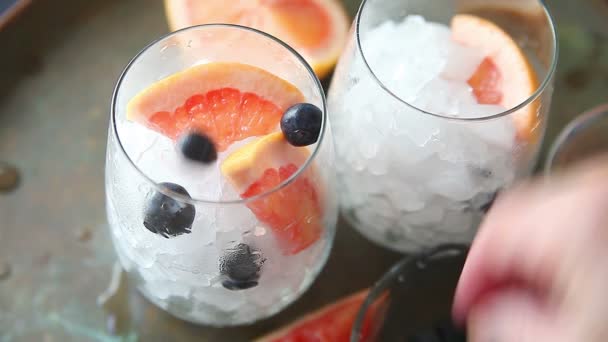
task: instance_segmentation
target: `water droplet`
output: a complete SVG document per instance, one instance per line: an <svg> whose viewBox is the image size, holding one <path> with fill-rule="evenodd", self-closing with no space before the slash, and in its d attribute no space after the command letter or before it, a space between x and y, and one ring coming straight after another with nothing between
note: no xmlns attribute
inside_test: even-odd
<svg viewBox="0 0 608 342"><path fill-rule="evenodd" d="M264 227L256 226L254 233L254 236L264 236L266 233L266 229Z"/></svg>
<svg viewBox="0 0 608 342"><path fill-rule="evenodd" d="M90 228L91 227L84 227L78 234L78 240L81 242L87 242L91 240L93 233Z"/></svg>
<svg viewBox="0 0 608 342"><path fill-rule="evenodd" d="M106 330L111 334L116 335L117 331L116 326L116 316L113 315L109 313L106 319Z"/></svg>
<svg viewBox="0 0 608 342"><path fill-rule="evenodd" d="M163 53L172 48L173 48L177 47L177 44L173 43L172 43L164 45L160 50L160 53Z"/></svg>
<svg viewBox="0 0 608 342"><path fill-rule="evenodd" d="M0 282L9 278L11 273L11 267L9 263L3 262L0 261Z"/></svg>
<svg viewBox="0 0 608 342"><path fill-rule="evenodd" d="M109 333L115 335L122 335L127 333L131 326L131 317L128 302L128 295L129 295L127 279L127 274L123 270L120 264L116 263L113 267L111 279L107 289L97 297L97 305L103 308L106 314L106 328Z"/></svg>
<svg viewBox="0 0 608 342"><path fill-rule="evenodd" d="M17 168L7 163L0 162L0 192L9 192L13 190L17 187L19 180L19 173Z"/></svg>
<svg viewBox="0 0 608 342"><path fill-rule="evenodd" d="M425 269L427 267L426 260L420 259L416 261L416 266L420 269Z"/></svg>
<svg viewBox="0 0 608 342"><path fill-rule="evenodd" d="M51 259L51 254L48 252L46 252L41 255L38 256L34 259L36 264L41 267L47 266L49 263Z"/></svg>

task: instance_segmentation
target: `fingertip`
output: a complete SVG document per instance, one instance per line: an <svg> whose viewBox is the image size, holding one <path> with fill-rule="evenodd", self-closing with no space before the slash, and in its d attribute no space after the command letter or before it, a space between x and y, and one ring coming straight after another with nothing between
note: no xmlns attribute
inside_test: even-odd
<svg viewBox="0 0 608 342"><path fill-rule="evenodd" d="M467 330L470 341L558 341L558 332L560 328L553 324L551 313L546 310L534 293L518 288L507 288L489 295L482 301L476 304L472 309L467 321Z"/></svg>
<svg viewBox="0 0 608 342"><path fill-rule="evenodd" d="M468 292L466 290L467 287L463 285L464 279L464 270L461 275L455 290L453 301L452 310L452 317L454 321L458 323L462 323L466 321L466 317L469 305L470 300Z"/></svg>
<svg viewBox="0 0 608 342"><path fill-rule="evenodd" d="M483 282L480 275L471 270L469 261L467 261L455 290L452 309L452 316L455 322L461 324L465 322L468 314L477 294L482 291Z"/></svg>
<svg viewBox="0 0 608 342"><path fill-rule="evenodd" d="M485 258L481 257L480 253L479 238L479 234L469 250L467 257L459 278L454 295L452 311L453 319L457 321L464 321L468 313L470 307L476 295L482 288L484 276L484 265L483 265Z"/></svg>

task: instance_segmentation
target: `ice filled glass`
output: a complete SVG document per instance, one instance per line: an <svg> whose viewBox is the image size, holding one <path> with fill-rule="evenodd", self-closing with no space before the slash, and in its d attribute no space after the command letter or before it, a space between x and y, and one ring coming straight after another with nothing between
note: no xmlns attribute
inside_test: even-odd
<svg viewBox="0 0 608 342"><path fill-rule="evenodd" d="M411 252L443 243L469 243L482 217L491 205L497 193L521 177L527 176L535 164L545 129L553 87L553 79L556 63L556 34L552 20L543 2L536 0L418 0L406 1L384 0L364 0L351 31L350 40L335 72L328 96L328 106L336 143L338 180L342 210L347 220L366 237L386 247L403 252Z"/></svg>
<svg viewBox="0 0 608 342"><path fill-rule="evenodd" d="M331 131L326 117L325 98L319 81L307 63L291 48L273 37L259 31L239 26L214 24L194 27L174 32L149 45L130 62L119 79L113 96L106 163L106 204L112 239L121 263L141 292L152 302L176 316L192 322L220 326L250 323L278 312L299 297L311 284L327 260L334 236L337 217L337 203L334 188L334 160Z"/></svg>
<svg viewBox="0 0 608 342"><path fill-rule="evenodd" d="M579 115L573 120L567 124L552 144L545 163L545 174L548 175L561 169L567 168L577 163L608 153L608 104L601 104Z"/></svg>

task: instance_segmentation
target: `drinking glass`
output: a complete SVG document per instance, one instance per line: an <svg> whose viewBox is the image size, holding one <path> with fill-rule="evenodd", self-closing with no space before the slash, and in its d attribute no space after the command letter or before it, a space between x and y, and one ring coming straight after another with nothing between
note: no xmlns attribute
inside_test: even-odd
<svg viewBox="0 0 608 342"><path fill-rule="evenodd" d="M520 178L530 174L537 160L546 125L552 95L557 46L555 28L544 2L536 0L418 0L405 1L385 0L364 0L351 30L350 39L336 69L328 97L328 105L336 146L338 181L342 213L349 223L370 240L393 250L411 252L443 243L470 243L480 221L498 192ZM468 19L474 24L451 34L446 25L458 17L481 18L485 25L479 24L477 19ZM481 85L475 75L498 72L497 79ZM484 87L500 86L498 94L484 93ZM473 50L468 42L482 47ZM484 55L486 47L493 53Z"/></svg>
<svg viewBox="0 0 608 342"><path fill-rule="evenodd" d="M608 104L602 104L578 116L565 127L553 144L548 155L545 165L545 173L549 174L555 171L599 154L608 152Z"/></svg>
<svg viewBox="0 0 608 342"><path fill-rule="evenodd" d="M121 263L144 296L161 308L184 320L217 326L245 324L273 315L297 299L311 284L325 264L333 241L337 216L337 203L334 188L334 160L331 131L326 116L324 93L317 77L301 56L280 40L257 30L234 25L210 24L183 29L160 38L143 49L127 66L118 81L113 95L106 163L106 207L113 243ZM305 159L285 176L283 167L268 166L263 176L281 177L277 184L265 188L252 197L237 193L226 180L219 166L231 153L252 141L260 141L265 137L254 137L235 142L227 151L218 152L218 161L210 165L188 161L179 153L174 141L127 118L128 102L153 83L198 65L215 62L244 64L258 69L254 74L238 73L232 80L235 87L245 84L255 91L266 86L262 75L273 74L299 89L306 102L317 106L322 111L322 125L317 143L304 147L279 146L280 156L274 149L255 160L249 168L264 170L266 160L281 163L283 157L293 163L304 155ZM153 231L144 223L151 208L158 210L179 209L179 213L189 215L190 225L179 232ZM181 94L162 93L161 101ZM263 187L268 177L251 184ZM165 202L157 208L154 203L160 199ZM224 102L223 98L214 108L219 108ZM241 122L232 114L232 122ZM165 182L177 183L181 189ZM250 126L239 126L244 132ZM261 109L257 116L266 115ZM175 216L187 221L188 217ZM212 82L210 78L199 82ZM244 99L240 106L248 105Z"/></svg>
<svg viewBox="0 0 608 342"><path fill-rule="evenodd" d="M453 324L451 318L452 301L458 280L466 259L468 247L464 245L447 244L435 247L405 258L390 269L371 289L356 318L350 338L351 342L401 341L416 342L432 341L443 342L466 342L465 333Z"/></svg>

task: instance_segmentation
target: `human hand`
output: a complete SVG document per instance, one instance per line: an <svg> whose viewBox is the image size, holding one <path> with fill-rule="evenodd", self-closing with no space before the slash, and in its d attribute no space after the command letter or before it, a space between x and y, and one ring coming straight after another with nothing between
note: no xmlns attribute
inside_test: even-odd
<svg viewBox="0 0 608 342"><path fill-rule="evenodd" d="M455 295L454 316L457 321L467 321L470 341L488 342L492 341L509 342L515 341L554 342L608 342L608 157L583 164L565 174L524 184L499 197L484 221L470 251Z"/></svg>

